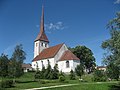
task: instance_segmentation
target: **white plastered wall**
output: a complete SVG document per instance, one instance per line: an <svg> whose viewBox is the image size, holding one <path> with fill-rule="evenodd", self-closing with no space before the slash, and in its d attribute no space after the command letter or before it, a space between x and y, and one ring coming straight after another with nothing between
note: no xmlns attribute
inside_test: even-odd
<svg viewBox="0 0 120 90"><path fill-rule="evenodd" d="M63 45L55 56L54 59L55 57L55 63L57 63L63 54L64 52L68 50L67 46L64 44Z"/></svg>
<svg viewBox="0 0 120 90"><path fill-rule="evenodd" d="M58 64L59 71L61 71L65 73L69 73L71 70L71 68L74 72L76 67L76 66L80 64L80 61L78 60L65 60L63 61L59 61ZM67 67L66 66L66 61L69 61L69 68Z"/></svg>
<svg viewBox="0 0 120 90"><path fill-rule="evenodd" d="M52 70L55 65L54 60L54 58L47 58L49 59L45 59L32 62L32 67L35 71L37 67L37 63L38 65L38 69L41 70L42 70L42 63L43 61L43 65L45 66L46 69L48 65L48 60L49 60Z"/></svg>
<svg viewBox="0 0 120 90"><path fill-rule="evenodd" d="M34 58L38 55L39 55L40 52L44 49L48 48L49 47L49 43L48 42L40 41L35 41L34 44ZM42 45L43 42L43 47ZM45 45L46 43L46 47Z"/></svg>

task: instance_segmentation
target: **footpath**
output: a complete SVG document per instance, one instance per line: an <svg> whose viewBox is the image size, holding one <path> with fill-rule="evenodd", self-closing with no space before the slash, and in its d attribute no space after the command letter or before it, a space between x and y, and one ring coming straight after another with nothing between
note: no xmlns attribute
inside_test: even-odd
<svg viewBox="0 0 120 90"><path fill-rule="evenodd" d="M26 89L24 90L42 90L40 89L44 90L42 89L48 89L52 88L61 87L69 86L80 85L78 84L67 84L65 85L58 85L54 86L42 87L38 88Z"/></svg>

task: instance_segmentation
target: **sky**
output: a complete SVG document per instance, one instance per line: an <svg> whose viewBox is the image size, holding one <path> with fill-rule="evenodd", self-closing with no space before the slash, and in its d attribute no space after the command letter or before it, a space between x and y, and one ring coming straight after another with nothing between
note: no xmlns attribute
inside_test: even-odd
<svg viewBox="0 0 120 90"><path fill-rule="evenodd" d="M26 58L25 63L29 63L33 60L34 42L34 41L38 34L40 30L40 20L41 14L42 4L44 4L45 22L45 31L50 42L50 46L53 46L61 43L65 43L68 47L74 47L78 45L84 45L92 50L93 53L96 60L97 65L101 65L101 62L103 57L103 53L105 52L101 47L101 43L106 40L110 38L109 31L106 27L107 23L116 16L116 12L120 11L120 0L43 0L0 0L0 54L4 53L8 55L10 58L12 54L16 45L18 44L22 44L23 48L27 55Z"/></svg>

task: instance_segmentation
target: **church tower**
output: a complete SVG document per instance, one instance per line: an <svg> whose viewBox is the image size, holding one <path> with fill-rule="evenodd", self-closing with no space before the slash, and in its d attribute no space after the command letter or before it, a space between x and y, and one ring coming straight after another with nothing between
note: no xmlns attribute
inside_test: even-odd
<svg viewBox="0 0 120 90"><path fill-rule="evenodd" d="M44 8L42 5L42 13L40 25L40 31L37 37L34 42L34 58L38 55L39 55L40 52L44 49L48 48L49 46L49 41L45 33L44 26Z"/></svg>

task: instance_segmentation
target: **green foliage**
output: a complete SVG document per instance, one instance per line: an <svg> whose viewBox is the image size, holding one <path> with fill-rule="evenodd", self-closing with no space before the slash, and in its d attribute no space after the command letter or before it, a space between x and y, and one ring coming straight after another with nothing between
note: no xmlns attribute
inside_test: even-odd
<svg viewBox="0 0 120 90"><path fill-rule="evenodd" d="M59 81L61 82L65 81L65 76L59 76Z"/></svg>
<svg viewBox="0 0 120 90"><path fill-rule="evenodd" d="M120 56L119 58L120 54L120 12L119 12L115 15L117 15L114 19L110 20L107 26L108 26L108 28L110 31L110 37L111 35L110 39L104 41L101 46L103 46L101 47L107 51L107 53L105 53L104 62L107 62L105 64L107 65L111 62L115 63L116 65L120 66Z"/></svg>
<svg viewBox="0 0 120 90"><path fill-rule="evenodd" d="M109 39L104 41L101 46L102 46L103 49L107 51L108 52L104 54L104 57L103 62L106 66L107 64L107 73L108 77L118 79L119 74L120 75L119 71L120 73L120 12L119 12L115 15L117 15L114 19L110 20L107 26L108 26L108 28L110 31L110 37Z"/></svg>
<svg viewBox="0 0 120 90"><path fill-rule="evenodd" d="M79 76L80 76L81 79L81 77L84 73L84 68L82 64L79 65L77 65L77 67L75 69L76 74Z"/></svg>
<svg viewBox="0 0 120 90"><path fill-rule="evenodd" d="M60 70L59 76L65 76L63 72L61 71Z"/></svg>
<svg viewBox="0 0 120 90"><path fill-rule="evenodd" d="M44 74L46 79L50 79L51 77L51 75L52 69L50 64L49 63L47 68L48 69L46 69Z"/></svg>
<svg viewBox="0 0 120 90"><path fill-rule="evenodd" d="M75 80L76 78L75 79L75 74L73 70L71 70L70 73L69 77L70 75L70 80Z"/></svg>
<svg viewBox="0 0 120 90"><path fill-rule="evenodd" d="M58 79L59 75L59 73L57 65L54 66L54 69L52 69L50 65L49 63L47 68L46 70L44 66L41 71L37 70L37 72L35 74L34 78L37 79Z"/></svg>
<svg viewBox="0 0 120 90"><path fill-rule="evenodd" d="M41 79L39 83L42 84L46 84L46 81L42 80Z"/></svg>
<svg viewBox="0 0 120 90"><path fill-rule="evenodd" d="M10 88L14 85L13 80L5 80L1 82L0 85L1 88Z"/></svg>
<svg viewBox="0 0 120 90"><path fill-rule="evenodd" d="M61 71L59 74L59 81L62 82L66 80L65 77L64 73Z"/></svg>
<svg viewBox="0 0 120 90"><path fill-rule="evenodd" d="M36 78L34 79L39 79L37 80L42 79L43 79L43 75L42 71L38 71L36 72L34 77Z"/></svg>
<svg viewBox="0 0 120 90"><path fill-rule="evenodd" d="M13 78L17 77L21 77L19 76L23 75L22 66L23 62L26 58L26 56L25 58L26 54L23 50L23 48L21 44L19 45L17 45L14 50L14 51L10 60L10 64L8 65L9 69L8 67L9 75L11 77L15 77Z"/></svg>
<svg viewBox="0 0 120 90"><path fill-rule="evenodd" d="M54 67L52 74L53 72L52 76L52 79L58 79L59 77L59 73L58 66L57 63Z"/></svg>
<svg viewBox="0 0 120 90"><path fill-rule="evenodd" d="M100 81L98 82L102 81L106 81L107 80L106 73L104 71L100 70L95 70L93 75L94 77L93 76L93 81L97 82Z"/></svg>
<svg viewBox="0 0 120 90"><path fill-rule="evenodd" d="M20 63L24 63L23 62L26 58L26 56L25 58L26 54L23 50L23 48L22 44L19 44L18 46L17 44L12 55L12 59L13 59L18 62Z"/></svg>
<svg viewBox="0 0 120 90"><path fill-rule="evenodd" d="M120 70L119 72L119 67L116 65L112 63L110 63L107 67L107 72L106 70L107 74L107 75L109 78L118 80L119 78Z"/></svg>
<svg viewBox="0 0 120 90"><path fill-rule="evenodd" d="M0 76L3 77L7 77L8 75L8 68L9 60L7 56L7 55L2 54L0 57Z"/></svg>
<svg viewBox="0 0 120 90"><path fill-rule="evenodd" d="M68 48L80 59L80 63L82 63L88 71L88 73L91 73L94 69L96 65L95 63L95 59L93 55L93 53L88 47L84 46L77 46L74 48Z"/></svg>

